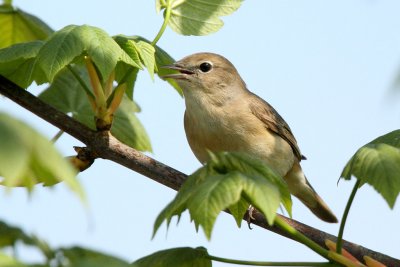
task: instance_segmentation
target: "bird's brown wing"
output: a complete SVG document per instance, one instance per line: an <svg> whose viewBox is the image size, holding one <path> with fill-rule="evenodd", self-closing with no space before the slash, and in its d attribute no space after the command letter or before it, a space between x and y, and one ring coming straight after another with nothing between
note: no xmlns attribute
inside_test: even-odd
<svg viewBox="0 0 400 267"><path fill-rule="evenodd" d="M265 101L253 93L249 92L251 95L252 100L250 102L250 109L253 114L260 120L265 124L266 128L272 131L277 134L289 143L294 153L299 160L306 159L301 153L296 141L295 137L293 135L289 126L273 107Z"/></svg>

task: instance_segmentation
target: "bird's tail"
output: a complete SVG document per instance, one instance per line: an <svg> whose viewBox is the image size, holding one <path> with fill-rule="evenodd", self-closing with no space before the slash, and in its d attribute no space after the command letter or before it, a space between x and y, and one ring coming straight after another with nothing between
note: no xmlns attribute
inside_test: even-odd
<svg viewBox="0 0 400 267"><path fill-rule="evenodd" d="M337 217L335 216L328 206L323 200L315 191L307 181L307 183L312 191L311 193L310 191L310 197L307 197L307 199L302 198L298 196L299 199L319 218L324 221L331 223L337 223L338 221ZM307 200L311 197L312 201Z"/></svg>
<svg viewBox="0 0 400 267"><path fill-rule="evenodd" d="M336 223L339 221L328 206L317 193L313 188L304 175L299 164L296 164L293 168L285 177L289 187L290 192L294 195L304 204L319 218L324 221L331 223Z"/></svg>

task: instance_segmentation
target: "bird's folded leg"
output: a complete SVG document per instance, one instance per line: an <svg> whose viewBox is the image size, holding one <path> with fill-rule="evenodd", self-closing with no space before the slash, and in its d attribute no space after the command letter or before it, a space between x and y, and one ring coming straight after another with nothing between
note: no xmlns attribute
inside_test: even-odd
<svg viewBox="0 0 400 267"><path fill-rule="evenodd" d="M255 208L251 205L250 205L247 211L248 212L247 221L249 229L252 230L251 223L252 220L255 220L254 216L253 218L253 213L255 210Z"/></svg>

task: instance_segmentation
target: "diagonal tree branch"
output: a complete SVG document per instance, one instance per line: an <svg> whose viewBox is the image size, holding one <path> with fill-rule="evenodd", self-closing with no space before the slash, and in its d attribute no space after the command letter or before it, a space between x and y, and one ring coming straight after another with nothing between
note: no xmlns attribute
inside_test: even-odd
<svg viewBox="0 0 400 267"><path fill-rule="evenodd" d="M132 148L127 146L116 139L108 132L97 132L92 130L63 113L57 110L17 85L0 75L0 93L53 125L74 137L85 144L91 155L113 161L175 190L179 189L187 177L187 175L157 161ZM391 257L350 242L344 240L343 247L359 260L363 262L363 256L367 255L379 261L388 266L400 266L400 260ZM278 215L293 227L310 239L322 246L325 246L325 240L329 239L336 242L337 237L284 216ZM285 232L274 226L269 226L263 215L255 211L252 215L255 219L250 221L254 224L283 236L290 238ZM244 219L248 219L247 213Z"/></svg>

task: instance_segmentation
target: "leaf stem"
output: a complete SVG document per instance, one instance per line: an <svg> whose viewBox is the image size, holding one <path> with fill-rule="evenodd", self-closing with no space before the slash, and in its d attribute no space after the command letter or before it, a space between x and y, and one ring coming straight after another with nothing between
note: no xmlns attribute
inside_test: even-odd
<svg viewBox="0 0 400 267"><path fill-rule="evenodd" d="M164 20L162 25L154 40L151 43L152 46L155 46L161 37L165 30L168 24L170 17L172 8L171 5L171 0L167 0L165 6L166 4L166 9L164 15Z"/></svg>
<svg viewBox="0 0 400 267"><path fill-rule="evenodd" d="M357 180L357 181L354 186L352 191L345 208L342 218L339 230L336 247L336 252L340 254L341 254L343 239L344 228L346 223L347 217L349 212L356 193L361 183L361 180Z"/></svg>
<svg viewBox="0 0 400 267"><path fill-rule="evenodd" d="M61 137L64 132L65 131L59 130L56 134L51 140L54 144L60 137Z"/></svg>
<svg viewBox="0 0 400 267"><path fill-rule="evenodd" d="M85 92L87 96L92 107L93 109L93 105L95 102L95 98L93 94L90 89L85 82L77 72L71 65L67 65L68 70L71 72L81 86Z"/></svg>
<svg viewBox="0 0 400 267"><path fill-rule="evenodd" d="M95 101L98 109L104 108L106 103L106 99L98 74L94 65L92 61L89 57L86 56L85 59L86 67L88 72L92 87L95 98Z"/></svg>
<svg viewBox="0 0 400 267"><path fill-rule="evenodd" d="M127 87L126 83L125 83L118 85L115 89L112 94L112 99L110 99L110 103L108 106L108 112L110 115L115 113L121 103Z"/></svg>
<svg viewBox="0 0 400 267"><path fill-rule="evenodd" d="M86 93L87 94L91 96L94 100L94 95L92 93L90 89L86 84L85 82L77 72L71 65L67 65L68 70L71 72L78 82L82 87Z"/></svg>
<svg viewBox="0 0 400 267"><path fill-rule="evenodd" d="M107 80L104 86L104 93L106 98L108 98L111 94L113 90L113 84L115 77L115 69L110 75Z"/></svg>
<svg viewBox="0 0 400 267"><path fill-rule="evenodd" d="M277 216L275 219L275 225L283 230L293 237L296 240L305 245L323 257L329 260L328 251L298 231L290 225L287 223L281 218Z"/></svg>
<svg viewBox="0 0 400 267"><path fill-rule="evenodd" d="M338 265L333 263L325 262L274 262L254 261L247 261L231 259L224 258L210 255L206 256L211 260L215 261L233 264L247 265L256 266L340 266Z"/></svg>

